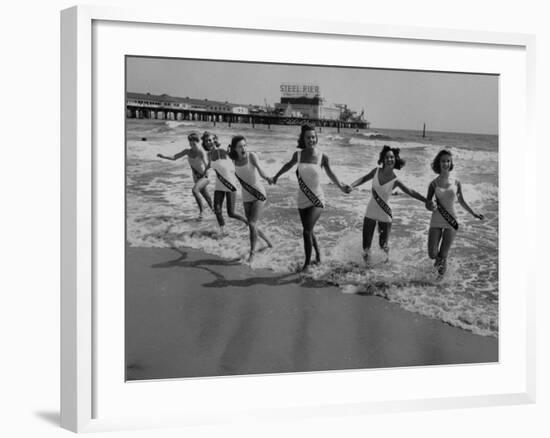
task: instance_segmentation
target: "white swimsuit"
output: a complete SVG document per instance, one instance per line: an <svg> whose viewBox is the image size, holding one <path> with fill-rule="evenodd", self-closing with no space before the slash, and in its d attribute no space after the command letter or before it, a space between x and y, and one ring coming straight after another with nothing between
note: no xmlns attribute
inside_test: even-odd
<svg viewBox="0 0 550 438"><path fill-rule="evenodd" d="M392 216L386 212L375 199L376 195L387 205L393 189L396 177L382 185L380 184L378 176L380 168L378 168L375 173L372 184L372 189L373 193L370 199L366 209L365 217L382 222L392 222Z"/></svg>
<svg viewBox="0 0 550 438"><path fill-rule="evenodd" d="M303 163L300 161L301 157L301 151L298 151L297 161L298 161L297 175L299 184L298 197L297 203L299 210L313 206L324 208L324 194L321 185L321 180L322 172L321 163L323 154L318 152L318 159L316 163Z"/></svg>
<svg viewBox="0 0 550 438"><path fill-rule="evenodd" d="M242 198L243 202L264 201L266 200L266 192L264 187L260 180L259 174L255 166L251 163L250 154L247 158L247 162L243 166L235 165L235 174L241 185Z"/></svg>
<svg viewBox="0 0 550 438"><path fill-rule="evenodd" d="M445 188L437 186L435 182L433 183L435 191L435 197L449 214L456 220L456 215L454 206L456 198L457 186L456 181L450 181L449 187ZM444 218L440 212L437 209L433 211L430 223L430 228L434 228L453 229L450 223Z"/></svg>
<svg viewBox="0 0 550 438"><path fill-rule="evenodd" d="M237 189L237 181L235 175L235 169L232 161L228 158L220 158L216 160L211 162L211 166L214 170L216 174L216 178L215 191L231 192L235 192Z"/></svg>

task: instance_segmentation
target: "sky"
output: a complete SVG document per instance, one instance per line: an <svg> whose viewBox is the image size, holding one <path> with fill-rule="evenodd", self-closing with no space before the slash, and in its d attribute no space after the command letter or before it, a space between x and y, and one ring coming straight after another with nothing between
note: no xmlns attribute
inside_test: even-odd
<svg viewBox="0 0 550 438"><path fill-rule="evenodd" d="M422 130L424 122L427 130L438 131L491 134L498 134L498 76L494 75L355 68L335 66L313 66L159 58L127 57L126 82L127 91L156 94L168 94L172 96L227 101L234 103L264 105L266 101L271 106L280 100L280 83L317 84L326 104L347 104L350 109L359 112L363 111L372 128Z"/></svg>

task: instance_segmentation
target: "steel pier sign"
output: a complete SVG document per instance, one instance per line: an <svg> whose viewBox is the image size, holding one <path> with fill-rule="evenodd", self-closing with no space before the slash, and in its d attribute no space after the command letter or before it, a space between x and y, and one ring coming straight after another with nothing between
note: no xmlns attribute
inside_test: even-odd
<svg viewBox="0 0 550 438"><path fill-rule="evenodd" d="M320 96L320 86L313 84L303 84L287 83L280 84L281 97L306 97L311 98Z"/></svg>

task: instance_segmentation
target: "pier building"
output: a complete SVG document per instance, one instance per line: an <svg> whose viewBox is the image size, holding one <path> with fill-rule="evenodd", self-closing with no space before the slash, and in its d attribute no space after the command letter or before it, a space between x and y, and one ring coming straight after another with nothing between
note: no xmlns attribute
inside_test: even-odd
<svg viewBox="0 0 550 438"><path fill-rule="evenodd" d="M215 114L221 122L221 114L230 114L245 115L250 112L247 106L224 102L205 99L198 99L187 97L174 97L166 94L158 95L153 95L149 93L139 93L127 92L126 99L127 117L132 118L166 119L171 120L191 120L212 121Z"/></svg>
<svg viewBox="0 0 550 438"><path fill-rule="evenodd" d="M326 105L325 101L321 95L321 91L319 86L315 84L306 84L284 83L280 85L280 102L275 104L275 110L286 116L304 117L314 119L339 120L340 114L339 108Z"/></svg>

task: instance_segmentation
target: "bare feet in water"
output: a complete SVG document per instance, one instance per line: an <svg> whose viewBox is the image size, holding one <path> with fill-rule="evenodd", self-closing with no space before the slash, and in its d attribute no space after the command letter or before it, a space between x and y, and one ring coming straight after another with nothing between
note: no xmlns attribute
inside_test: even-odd
<svg viewBox="0 0 550 438"><path fill-rule="evenodd" d="M369 268L371 267L370 260L369 261L370 255L370 251L368 250L364 250L362 256L364 262L366 267Z"/></svg>
<svg viewBox="0 0 550 438"><path fill-rule="evenodd" d="M447 262L446 258L436 257L434 264L434 271L437 275L437 280L441 280L446 272L447 268Z"/></svg>

